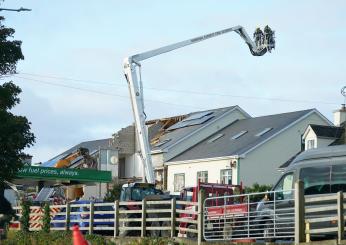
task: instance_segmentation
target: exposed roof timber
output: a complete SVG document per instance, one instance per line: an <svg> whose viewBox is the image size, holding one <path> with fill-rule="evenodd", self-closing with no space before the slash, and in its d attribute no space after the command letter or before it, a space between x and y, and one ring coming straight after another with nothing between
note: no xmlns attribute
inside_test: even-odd
<svg viewBox="0 0 346 245"><path fill-rule="evenodd" d="M216 122L229 114L235 111L236 110L238 110L243 113L244 112L245 116L247 116L251 117L250 115L241 109L238 105L236 105L231 109L227 111L218 117L213 120L208 121L205 125L201 127L194 131L189 134L186 135L179 140L177 141L173 144L166 147L165 149L168 150L178 144L200 131L207 127L211 124Z"/></svg>

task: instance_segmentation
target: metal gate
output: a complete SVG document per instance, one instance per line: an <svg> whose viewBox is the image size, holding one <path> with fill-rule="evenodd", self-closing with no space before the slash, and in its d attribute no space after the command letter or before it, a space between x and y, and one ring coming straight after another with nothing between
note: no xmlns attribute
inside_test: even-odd
<svg viewBox="0 0 346 245"><path fill-rule="evenodd" d="M257 193L217 197L212 197L206 198L204 202L203 233L205 241L224 240L246 240L250 239L257 240L264 240L268 241L276 239L290 239L294 237L294 219L295 215L294 200L294 190L287 190L283 191L276 191Z"/></svg>

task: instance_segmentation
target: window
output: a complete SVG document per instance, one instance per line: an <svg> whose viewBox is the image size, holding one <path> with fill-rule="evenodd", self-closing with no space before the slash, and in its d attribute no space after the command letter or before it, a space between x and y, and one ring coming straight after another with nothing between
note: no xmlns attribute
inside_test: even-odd
<svg viewBox="0 0 346 245"><path fill-rule="evenodd" d="M306 149L309 150L307 149L311 149L315 148L315 140L307 140L307 144Z"/></svg>
<svg viewBox="0 0 346 245"><path fill-rule="evenodd" d="M332 166L331 183L331 192L334 193L338 192L339 191L343 191L345 194L346 190L346 164L341 164L343 165L338 165Z"/></svg>
<svg viewBox="0 0 346 245"><path fill-rule="evenodd" d="M185 186L185 174L181 173L182 174L174 174L174 192L180 192Z"/></svg>
<svg viewBox="0 0 346 245"><path fill-rule="evenodd" d="M303 180L304 184L304 191L305 195L322 194L330 193L330 166L326 167L322 166L323 167L312 167L302 168L300 172L300 179Z"/></svg>
<svg viewBox="0 0 346 245"><path fill-rule="evenodd" d="M274 128L266 128L264 129L255 135L255 136L259 137L272 130Z"/></svg>
<svg viewBox="0 0 346 245"><path fill-rule="evenodd" d="M222 171L221 169L220 176L220 182L224 184L232 184L232 170L230 169L223 169Z"/></svg>
<svg viewBox="0 0 346 245"><path fill-rule="evenodd" d="M164 140L159 142L154 146L156 147L160 147L170 141L172 140L170 139L166 139Z"/></svg>
<svg viewBox="0 0 346 245"><path fill-rule="evenodd" d="M293 198L292 194L293 184L293 173L288 173L282 177L276 186L275 185L274 191L276 191L275 194L275 199L278 200L284 200L291 199Z"/></svg>
<svg viewBox="0 0 346 245"><path fill-rule="evenodd" d="M246 133L248 132L246 131L242 131L231 137L232 141L233 140L237 139Z"/></svg>
<svg viewBox="0 0 346 245"><path fill-rule="evenodd" d="M197 174L197 183L198 181L206 183L208 182L208 171L198 171Z"/></svg>
<svg viewBox="0 0 346 245"><path fill-rule="evenodd" d="M211 143L215 141L225 135L223 134L218 134L207 141L209 142L207 143Z"/></svg>

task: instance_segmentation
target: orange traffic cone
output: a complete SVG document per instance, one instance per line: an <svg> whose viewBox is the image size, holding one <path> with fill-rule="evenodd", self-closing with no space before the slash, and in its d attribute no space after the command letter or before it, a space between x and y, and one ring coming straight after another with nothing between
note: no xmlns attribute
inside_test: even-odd
<svg viewBox="0 0 346 245"><path fill-rule="evenodd" d="M82 234L79 229L78 225L74 225L73 228L73 245L88 245L88 243L84 238Z"/></svg>

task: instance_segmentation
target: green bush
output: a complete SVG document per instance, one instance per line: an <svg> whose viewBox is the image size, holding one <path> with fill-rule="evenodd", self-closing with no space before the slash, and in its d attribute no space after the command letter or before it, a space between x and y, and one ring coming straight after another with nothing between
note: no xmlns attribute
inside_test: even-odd
<svg viewBox="0 0 346 245"><path fill-rule="evenodd" d="M245 187L245 193L247 194L254 193L258 193L270 191L272 189L272 185L261 185L257 183L255 183L250 187ZM265 195L255 195L250 197L250 201L255 202L257 202L261 200L264 196Z"/></svg>
<svg viewBox="0 0 346 245"><path fill-rule="evenodd" d="M113 185L112 189L109 189L105 195L104 200L106 202L114 202L115 200L119 200L120 198L120 196L122 185L118 183L113 182L115 183L111 184Z"/></svg>
<svg viewBox="0 0 346 245"><path fill-rule="evenodd" d="M50 231L50 223L51 219L50 214L50 207L49 202L46 202L44 206L44 210L43 223L43 228L42 228L44 232L49 233Z"/></svg>
<svg viewBox="0 0 346 245"><path fill-rule="evenodd" d="M29 224L30 216L30 207L31 203L29 201L25 200L23 200L21 206L22 211L22 215L20 219L21 229L23 232L27 232L29 231L30 223Z"/></svg>

